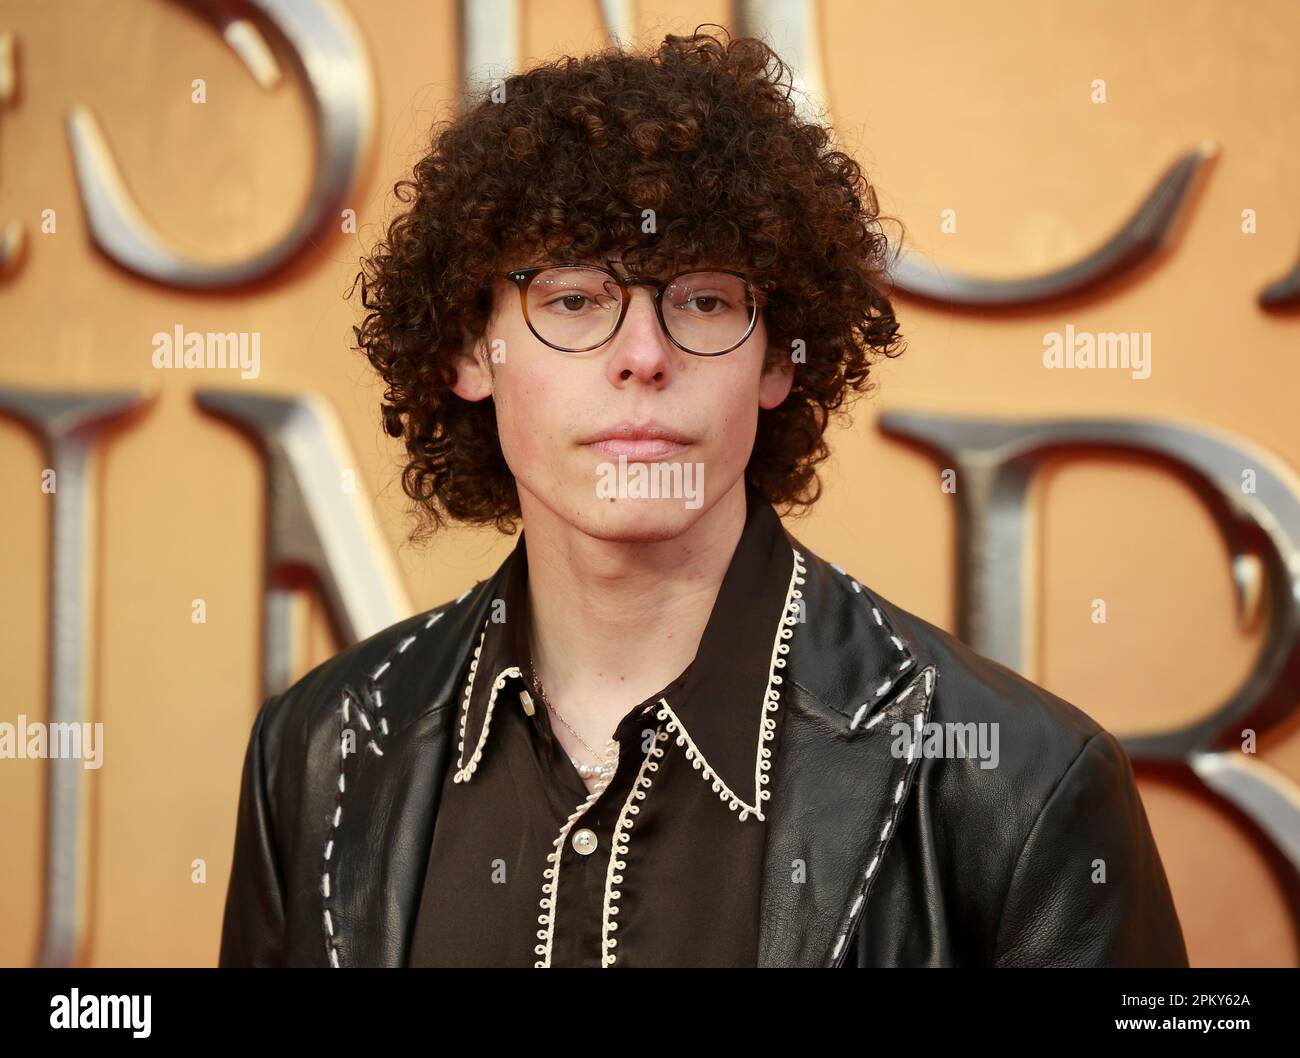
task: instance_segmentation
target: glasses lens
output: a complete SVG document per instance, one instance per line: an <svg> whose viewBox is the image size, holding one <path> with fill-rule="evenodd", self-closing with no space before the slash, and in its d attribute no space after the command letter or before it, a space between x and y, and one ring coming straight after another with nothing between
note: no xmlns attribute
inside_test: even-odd
<svg viewBox="0 0 1300 1058"><path fill-rule="evenodd" d="M665 290L662 305L665 324L672 337L683 346L696 353L707 355L727 351L742 341L750 327L756 311L755 299L749 284L743 277L724 272L698 271L680 275Z"/></svg>
<svg viewBox="0 0 1300 1058"><path fill-rule="evenodd" d="M527 310L529 323L543 340L564 350L581 351L597 346L612 335L620 315L622 294L619 287L602 270L578 266L547 268L535 276L527 290Z"/></svg>

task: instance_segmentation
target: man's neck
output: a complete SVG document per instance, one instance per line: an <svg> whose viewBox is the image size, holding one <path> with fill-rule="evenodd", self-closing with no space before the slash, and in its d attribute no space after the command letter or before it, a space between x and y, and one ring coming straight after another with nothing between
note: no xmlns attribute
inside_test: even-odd
<svg viewBox="0 0 1300 1058"><path fill-rule="evenodd" d="M550 701L593 747L602 745L628 710L666 686L692 662L746 521L746 497L743 477L684 534L664 541L630 543L601 540L579 531L521 488L534 664Z"/></svg>

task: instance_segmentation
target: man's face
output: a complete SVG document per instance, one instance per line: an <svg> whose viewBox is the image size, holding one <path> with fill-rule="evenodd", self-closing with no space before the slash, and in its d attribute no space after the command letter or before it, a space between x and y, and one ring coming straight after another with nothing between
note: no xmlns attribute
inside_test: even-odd
<svg viewBox="0 0 1300 1058"><path fill-rule="evenodd" d="M526 521L534 504L541 504L561 520L598 539L632 542L672 539L686 531L741 481L754 444L759 409L776 407L789 394L793 367L785 357L777 369L763 371L767 337L761 314L745 343L720 356L698 356L677 348L659 325L651 287L632 286L623 325L604 345L585 353L564 353L548 346L529 330L514 283L501 279L493 281L494 303L485 338L475 347L473 360L463 360L454 392L468 400L494 398L503 455L517 483Z"/></svg>

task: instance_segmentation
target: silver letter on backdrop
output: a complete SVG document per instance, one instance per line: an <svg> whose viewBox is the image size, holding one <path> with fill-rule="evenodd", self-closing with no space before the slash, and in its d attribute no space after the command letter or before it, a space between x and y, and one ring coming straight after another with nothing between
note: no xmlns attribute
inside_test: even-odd
<svg viewBox="0 0 1300 1058"><path fill-rule="evenodd" d="M91 560L98 527L92 524L94 503L91 455L100 433L125 419L146 400L139 392L59 393L0 388L0 415L8 415L40 436L54 477L51 498L49 697L48 723L80 725L94 721L87 688L93 633L88 624L95 607L89 593L93 575ZM85 932L82 910L87 904L82 850L89 842L82 810L83 761L72 757L51 757L47 762L46 859L44 913L39 961L41 966L70 966Z"/></svg>
<svg viewBox="0 0 1300 1058"><path fill-rule="evenodd" d="M1189 482L1209 507L1226 538L1241 601L1252 595L1249 570L1263 568L1269 619L1256 665L1238 690L1208 717L1175 731L1123 740L1133 759L1187 762L1206 784L1253 819L1300 873L1300 796L1286 777L1228 747L1239 745L1241 728L1268 729L1294 712L1300 677L1300 480L1284 462L1245 439L1199 427L1149 420L1127 419L1033 420L1012 421L893 412L880 416L882 433L914 441L940 454L945 465L958 468L959 634L972 648L1023 673L1025 668L1024 559L1030 516L1025 499L1032 477L1045 457L1080 448L1155 456ZM1242 470L1253 471L1254 489L1242 489Z"/></svg>
<svg viewBox="0 0 1300 1058"><path fill-rule="evenodd" d="M198 404L253 434L267 465L267 578L265 588L264 695L290 685L296 655L289 612L296 591L319 588L341 643L349 645L413 612L389 549L376 526L373 510L360 491L344 488L344 471L355 466L333 411L319 400L199 391ZM107 428L122 421L146 402L139 392L38 392L0 387L0 413L24 424L42 439L52 471L49 723L91 723L94 711L88 688L93 642L90 556L100 527L91 523L94 507L90 459L95 441ZM84 937L87 875L82 855L88 837L82 809L84 762L67 757L49 759L44 914L39 961L42 966L71 966Z"/></svg>
<svg viewBox="0 0 1300 1058"><path fill-rule="evenodd" d="M331 0L248 0L282 36L302 70L314 104L317 129L317 155L308 199L287 233L269 247L243 260L216 264L187 259L150 225L130 194L94 116L85 105L70 108L67 125L75 169L92 237L101 250L122 267L167 285L197 289L223 288L263 278L287 262L314 233L338 222L338 212L370 145L374 106L373 72L361 38L348 15ZM204 1L197 6L212 21L261 85L270 89L281 75L270 50L251 21L233 16L224 5Z"/></svg>
<svg viewBox="0 0 1300 1058"><path fill-rule="evenodd" d="M269 397L229 391L199 390L195 398L200 407L248 431L265 455L267 476L266 575L264 643L264 694L275 693L291 685L297 653L290 613L295 592L318 587L341 643L352 644L411 614L411 605L389 548L376 527L374 512L360 490L344 490L344 471L355 466L336 415L327 403L316 397Z"/></svg>

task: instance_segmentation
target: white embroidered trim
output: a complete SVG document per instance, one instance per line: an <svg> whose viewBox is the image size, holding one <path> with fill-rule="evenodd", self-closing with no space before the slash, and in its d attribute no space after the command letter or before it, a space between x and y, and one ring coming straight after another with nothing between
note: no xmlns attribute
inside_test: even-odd
<svg viewBox="0 0 1300 1058"><path fill-rule="evenodd" d="M623 875L615 872L626 868L627 863L617 857L627 853L629 848L627 841L634 822L631 817L639 813L640 807L632 802L644 800L653 780L645 773L657 771L660 765L653 758L663 758L664 750L659 743L667 740L669 735L661 730L656 733L655 742L645 756L635 781L619 815L612 837L612 846L607 871L602 916L602 967L612 966L616 960L614 949L617 945L617 939L610 935L619 928L614 918L620 912L616 902L621 898L621 891L613 888L624 881Z"/></svg>
<svg viewBox="0 0 1300 1058"><path fill-rule="evenodd" d="M497 695L510 675L523 677L519 667L508 667L499 672L493 685L483 722L473 754L467 765L464 759L465 737L473 686L487 629L486 620L478 644L475 649L464 694L458 745L457 769L452 778L455 783L468 782L476 770L481 757L488 732Z"/></svg>
<svg viewBox="0 0 1300 1058"><path fill-rule="evenodd" d="M331 864L334 848L334 836L342 817L342 801L346 789L345 765L351 728L351 704L356 704L357 718L370 736L369 747L378 757L384 756L380 740L371 724L363 703L350 688L345 686L341 694L340 761L335 810L331 818L331 826L324 850L324 866L320 888L324 902L337 896L337 889L331 884ZM403 638L366 680L366 688L377 713L384 708L379 681L390 668L395 658L406 651L418 637L418 633ZM334 921L329 906L323 906L322 916L330 968L340 968ZM441 610L428 617L421 630L429 630L446 612ZM380 715L378 729L385 737L388 733L387 719ZM461 601L470 589L456 601Z"/></svg>
<svg viewBox="0 0 1300 1058"><path fill-rule="evenodd" d="M802 608L802 592L795 586L805 583L803 557L797 549L792 549L794 561L781 618L774 638L755 762L755 801L751 804L740 799L709 765L687 731L685 726L664 698L659 699L662 707L657 714L658 719L668 721L666 730L679 732L676 739L677 745L686 747L686 756L707 782L712 778L711 788L733 811L740 810L739 820L745 821L751 813L759 820L767 819L761 809L762 802L770 799L771 792L763 787L769 784L772 752L766 744L775 737L776 720L770 715L779 707L780 692L776 688L783 684L783 677L775 671L786 667L790 639Z"/></svg>
<svg viewBox="0 0 1300 1058"><path fill-rule="evenodd" d="M543 870L542 897L539 904L543 912L538 916L539 929L536 935L541 942L535 946L534 953L540 957L534 964L534 968L549 968L553 945L555 911L563 844L576 821L586 813L608 786L617 771L618 756L621 751L616 740L612 738L607 741L607 759L613 749L613 767L596 785L563 824L553 844L553 849L547 856L548 867Z"/></svg>

